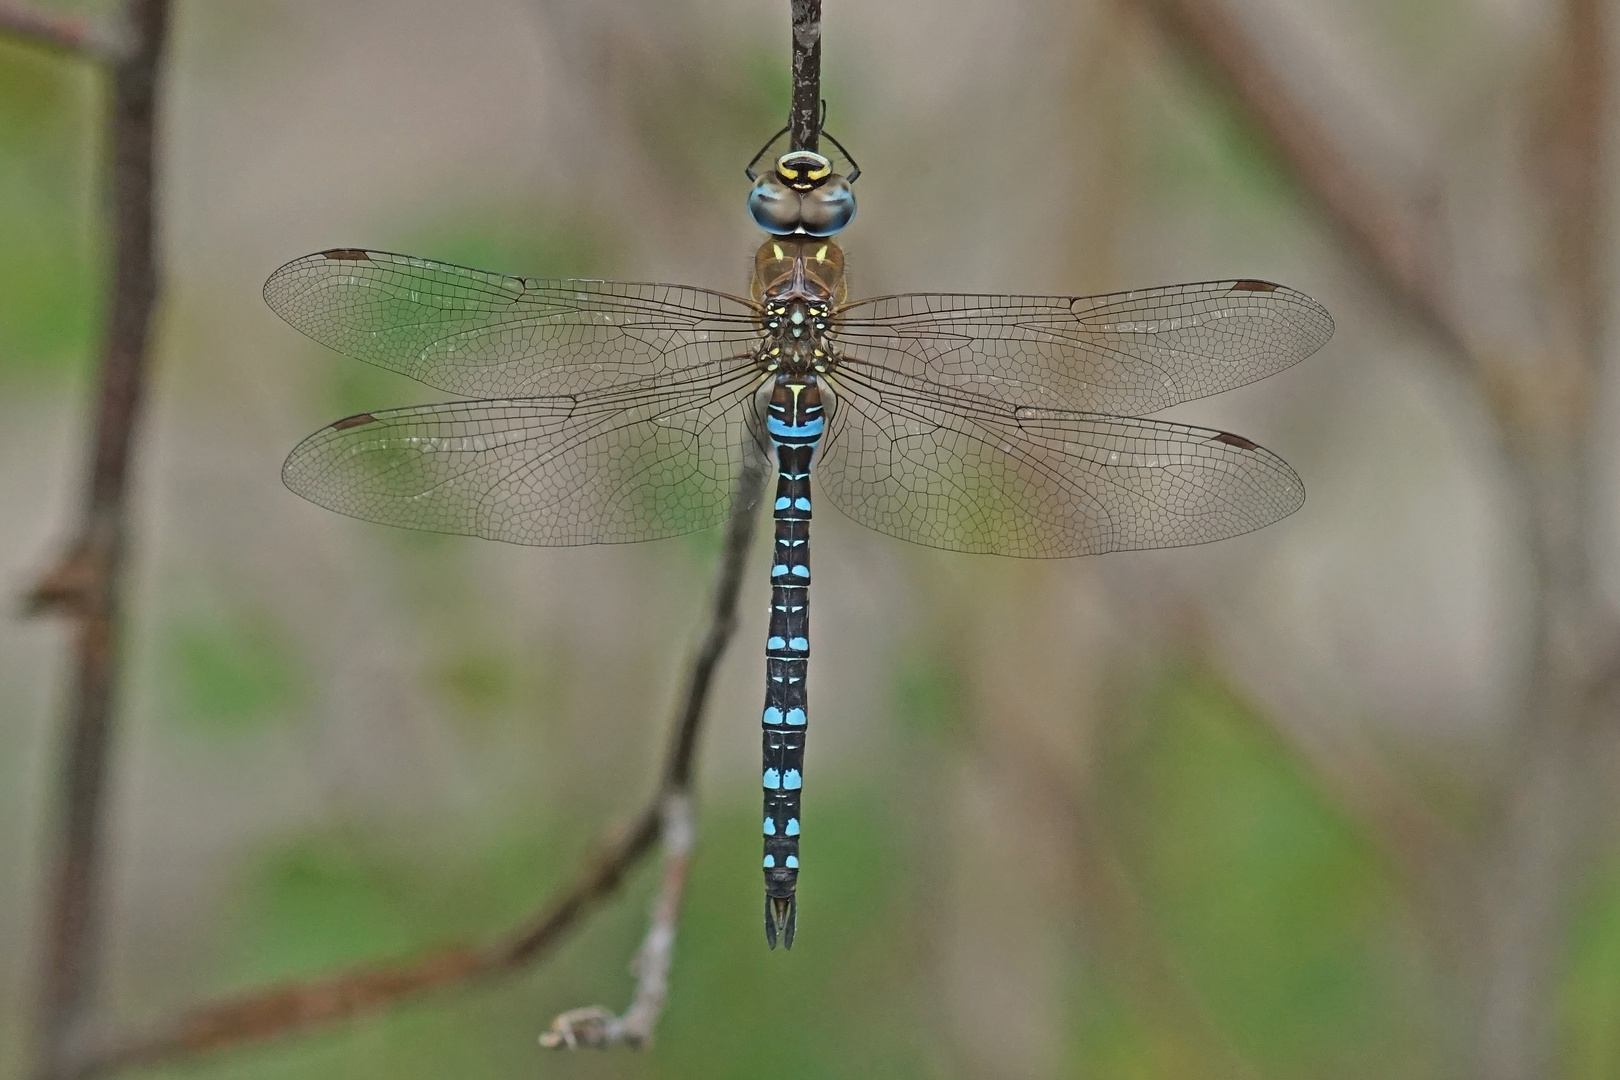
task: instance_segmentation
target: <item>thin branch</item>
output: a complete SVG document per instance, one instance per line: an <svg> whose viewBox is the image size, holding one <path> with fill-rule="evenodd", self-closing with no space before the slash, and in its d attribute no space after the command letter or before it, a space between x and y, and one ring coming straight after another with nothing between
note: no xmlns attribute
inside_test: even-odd
<svg viewBox="0 0 1620 1080"><path fill-rule="evenodd" d="M517 970L544 953L598 903L615 892L624 876L652 848L660 827L657 816L643 813L555 900L523 928L485 947L451 947L400 963L355 969L332 976L201 1006L147 1032L108 1042L70 1074L76 1080L139 1066L147 1066L269 1038L313 1030L364 1013L376 1011L428 991Z"/></svg>
<svg viewBox="0 0 1620 1080"><path fill-rule="evenodd" d="M1443 276L1443 260L1428 241L1433 229L1373 185L1322 119L1304 105L1220 0L1132 0L1148 12L1168 38L1213 69L1255 126L1269 137L1292 172L1328 212L1328 219L1400 306L1419 317L1458 360L1474 363L1468 339Z"/></svg>
<svg viewBox="0 0 1620 1080"><path fill-rule="evenodd" d="M820 65L821 57L821 0L790 0L792 19L792 92L789 121L791 149L818 150L821 118Z"/></svg>
<svg viewBox="0 0 1620 1080"><path fill-rule="evenodd" d="M38 10L25 5L0 0L0 33L49 49L110 64L117 64L130 57L132 50L128 35L102 21Z"/></svg>
<svg viewBox="0 0 1620 1080"><path fill-rule="evenodd" d="M631 967L637 981L632 1004L621 1017L599 1006L571 1010L555 1017L549 1030L540 1036L540 1045L549 1049L604 1048L622 1044L638 1049L650 1044L666 1000L681 902L684 893L695 836L690 794L680 789L666 796L661 833L665 858L663 879L653 902L648 931Z"/></svg>
<svg viewBox="0 0 1620 1080"><path fill-rule="evenodd" d="M168 28L169 0L130 0L126 13L134 47L114 68L111 116L114 272L83 517L77 538L29 599L33 610L58 609L74 616L76 670L58 782L57 832L47 873L43 962L36 999L36 1077L55 1080L72 1058L90 1007L95 981L104 797L114 725L114 686L119 660L119 623L130 457L144 389L152 314L158 291L155 194L159 80Z"/></svg>
<svg viewBox="0 0 1620 1080"><path fill-rule="evenodd" d="M449 948L403 962L356 969L326 978L256 993L196 1008L143 1034L110 1040L80 1063L70 1075L77 1080L135 1066L149 1065L277 1036L312 1030L358 1015L380 1010L433 989L514 973L534 963L612 894L671 824L686 835L666 837L666 881L661 894L678 907L679 887L668 880L677 870L682 879L691 834L689 817L670 818L674 804L684 807L713 672L734 631L741 578L754 531L756 507L767 476L762 464L756 461L743 470L720 561L709 627L691 668L663 763L658 789L629 826L555 899L522 927L488 945ZM637 999L648 998L636 1020L649 1037L658 1012L652 1003L654 973L647 973ZM649 966L669 961L643 951ZM669 944L673 941L673 908Z"/></svg>

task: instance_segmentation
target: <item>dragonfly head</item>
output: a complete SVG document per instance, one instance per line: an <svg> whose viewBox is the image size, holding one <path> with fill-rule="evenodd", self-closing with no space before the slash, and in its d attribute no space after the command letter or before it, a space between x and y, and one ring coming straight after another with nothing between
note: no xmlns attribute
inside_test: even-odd
<svg viewBox="0 0 1620 1080"><path fill-rule="evenodd" d="M845 227L854 216L855 202L848 180L833 171L830 159L814 152L801 150L787 153L778 158L774 172L758 178L749 197L749 212L760 227L776 235L805 234L818 237L831 236Z"/></svg>
<svg viewBox="0 0 1620 1080"><path fill-rule="evenodd" d="M832 176L832 165L829 159L815 152L802 150L787 153L778 158L775 169L776 175L783 183L800 192L810 191L822 185Z"/></svg>

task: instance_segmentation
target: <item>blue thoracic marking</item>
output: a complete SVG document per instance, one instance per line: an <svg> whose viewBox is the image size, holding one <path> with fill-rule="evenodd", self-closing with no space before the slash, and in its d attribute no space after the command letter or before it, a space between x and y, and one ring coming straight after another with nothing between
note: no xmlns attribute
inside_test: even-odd
<svg viewBox="0 0 1620 1080"><path fill-rule="evenodd" d="M806 638L800 637L793 637L788 643L788 647L794 650L800 651L804 651L808 649L808 643Z"/></svg>
<svg viewBox="0 0 1620 1080"><path fill-rule="evenodd" d="M772 819L768 816L763 819L763 834L766 836L775 836L775 827Z"/></svg>
<svg viewBox="0 0 1620 1080"><path fill-rule="evenodd" d="M775 502L775 509L779 510L786 509L791 505L791 501L788 497L784 496L778 498Z"/></svg>
<svg viewBox="0 0 1620 1080"><path fill-rule="evenodd" d="M772 790L777 790L781 787L781 783L778 770L771 768L765 770L763 777L763 787ZM797 787L799 786L796 782L793 786ZM792 775L797 776L796 772Z"/></svg>
<svg viewBox="0 0 1620 1080"><path fill-rule="evenodd" d="M772 868L775 864L774 856L770 854L765 854L763 861L763 866L766 868Z"/></svg>
<svg viewBox="0 0 1620 1080"><path fill-rule="evenodd" d="M788 790L796 790L802 788L802 779L798 770L794 769L788 769L781 779L781 788ZM776 785L767 783L768 788Z"/></svg>
<svg viewBox="0 0 1620 1080"><path fill-rule="evenodd" d="M799 861L796 855L790 854L786 856L785 865L787 868L796 869L799 867Z"/></svg>
<svg viewBox="0 0 1620 1080"><path fill-rule="evenodd" d="M788 836L798 836L800 832L800 828L797 817L788 819L784 832Z"/></svg>
<svg viewBox="0 0 1620 1080"><path fill-rule="evenodd" d="M804 709L795 707L788 710L785 717L787 725L802 726L807 723L806 713ZM775 722L780 722L780 712L778 715L779 719Z"/></svg>
<svg viewBox="0 0 1620 1080"><path fill-rule="evenodd" d="M763 723L767 725L780 725L783 721L783 716L782 711L777 707L771 706L764 709L763 717ZM790 718L789 723L793 722Z"/></svg>

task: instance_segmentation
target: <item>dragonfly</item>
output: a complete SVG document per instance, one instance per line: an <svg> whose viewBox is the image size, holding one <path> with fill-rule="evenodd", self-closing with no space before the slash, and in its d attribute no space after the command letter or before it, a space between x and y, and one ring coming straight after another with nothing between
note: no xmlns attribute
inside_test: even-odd
<svg viewBox="0 0 1620 1080"><path fill-rule="evenodd" d="M330 348L458 397L444 404L358 413L325 426L293 449L281 473L291 491L331 510L371 522L535 546L614 544L666 538L722 524L746 467L774 464L776 475L763 737L765 932L769 946L794 944L808 716L810 526L817 497L876 532L933 548L1027 558L1058 558L1199 544L1251 532L1293 513L1305 500L1301 479L1283 460L1242 435L1150 418L1161 409L1249 384L1298 363L1328 341L1335 327L1326 309L1301 292L1254 278L1211 281L1092 296L914 293L848 300L844 256L834 237L855 214L850 179L820 153L790 150L754 181L749 212L768 235L757 250L746 295L684 285L512 276L384 251L334 248L292 261L270 275L263 295L290 325Z"/></svg>

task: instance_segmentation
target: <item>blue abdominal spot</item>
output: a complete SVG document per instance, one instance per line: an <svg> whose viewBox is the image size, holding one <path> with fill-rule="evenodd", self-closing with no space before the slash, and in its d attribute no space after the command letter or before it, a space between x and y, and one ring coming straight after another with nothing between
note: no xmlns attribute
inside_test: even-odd
<svg viewBox="0 0 1620 1080"><path fill-rule="evenodd" d="M767 417L767 430L771 435L783 438L798 439L804 439L821 434L824 429L825 418L818 418L801 425L791 425L778 420L774 417Z"/></svg>

